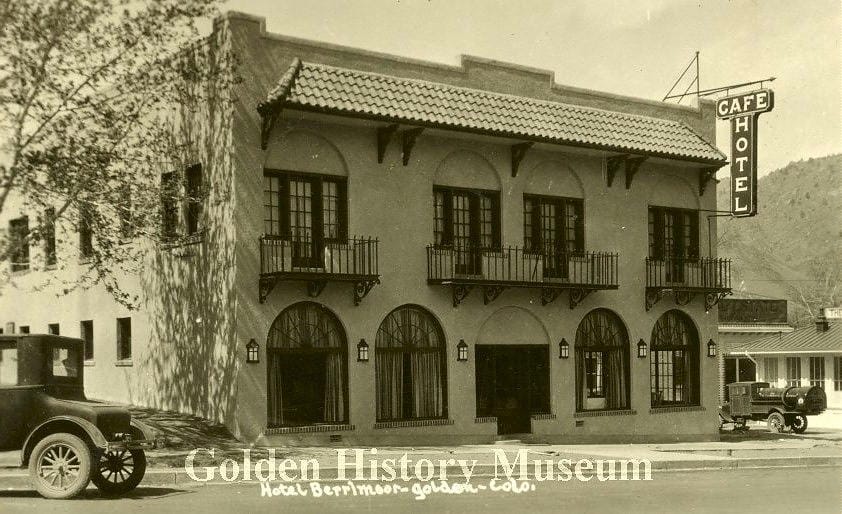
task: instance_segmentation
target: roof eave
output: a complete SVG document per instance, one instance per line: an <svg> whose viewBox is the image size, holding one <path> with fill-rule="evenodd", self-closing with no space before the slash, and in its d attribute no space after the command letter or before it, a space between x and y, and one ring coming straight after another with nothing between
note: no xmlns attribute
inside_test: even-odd
<svg viewBox="0 0 842 514"><path fill-rule="evenodd" d="M504 131L492 130L418 120L400 117L385 116L333 108L327 108L301 104L294 102L286 102L286 108L309 112L376 121L388 123L400 123L432 129L447 130L515 139L522 141L535 142L594 149L621 154L634 154L692 163L719 168L729 163L728 159L711 159L677 155L660 152L649 152L615 146L539 137Z"/></svg>

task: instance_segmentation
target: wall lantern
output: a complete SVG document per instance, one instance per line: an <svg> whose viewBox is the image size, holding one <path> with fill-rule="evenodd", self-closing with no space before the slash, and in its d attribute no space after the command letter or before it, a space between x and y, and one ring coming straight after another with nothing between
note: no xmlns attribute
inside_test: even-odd
<svg viewBox="0 0 842 514"><path fill-rule="evenodd" d="M465 339L461 339L457 346L457 361L464 362L468 360L468 347L464 340Z"/></svg>
<svg viewBox="0 0 842 514"><path fill-rule="evenodd" d="M715 357L716 355L716 346L715 342L711 339L710 339L707 344L707 353L708 357Z"/></svg>
<svg viewBox="0 0 842 514"><path fill-rule="evenodd" d="M642 339L640 339L637 345L637 352L638 358L645 358L647 355L647 346L646 342Z"/></svg>
<svg viewBox="0 0 842 514"><path fill-rule="evenodd" d="M357 346L357 350L358 354L357 359L358 362L369 362L369 347L365 339L361 339Z"/></svg>
<svg viewBox="0 0 842 514"><path fill-rule="evenodd" d="M246 344L247 356L246 363L259 363L259 345L253 338Z"/></svg>
<svg viewBox="0 0 842 514"><path fill-rule="evenodd" d="M559 343L559 359L567 359L569 356L569 344L564 337Z"/></svg>

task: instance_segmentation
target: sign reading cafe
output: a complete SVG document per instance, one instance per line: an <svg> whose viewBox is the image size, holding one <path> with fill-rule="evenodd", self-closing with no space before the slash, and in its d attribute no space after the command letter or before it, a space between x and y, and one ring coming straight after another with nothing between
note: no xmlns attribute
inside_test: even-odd
<svg viewBox="0 0 842 514"><path fill-rule="evenodd" d="M717 101L716 108L718 119L731 119L731 212L733 216L744 217L757 215L757 118L761 113L771 111L774 105L774 95L770 89L763 89L724 98Z"/></svg>

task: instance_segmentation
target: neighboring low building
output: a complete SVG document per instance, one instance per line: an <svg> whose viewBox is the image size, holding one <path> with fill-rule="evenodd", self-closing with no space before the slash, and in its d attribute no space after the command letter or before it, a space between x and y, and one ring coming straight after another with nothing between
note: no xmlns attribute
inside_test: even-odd
<svg viewBox="0 0 842 514"><path fill-rule="evenodd" d="M829 408L842 408L842 322L819 317L814 326L794 328L787 323L786 300L729 300L720 302L720 323L721 361L724 367L721 385L737 381L765 381L777 387L814 385L822 387L827 395ZM725 396L725 390L720 388L721 396Z"/></svg>

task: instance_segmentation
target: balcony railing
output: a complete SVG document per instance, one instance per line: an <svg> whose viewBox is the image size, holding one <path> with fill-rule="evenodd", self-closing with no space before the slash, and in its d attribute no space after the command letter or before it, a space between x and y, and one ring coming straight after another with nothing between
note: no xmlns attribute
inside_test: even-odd
<svg viewBox="0 0 842 514"><path fill-rule="evenodd" d="M647 276L647 287L660 288L691 288L703 290L717 289L725 290L731 288L730 277L730 259L704 258L682 260L678 259L662 260L646 258Z"/></svg>
<svg viewBox="0 0 842 514"><path fill-rule="evenodd" d="M428 245L427 253L428 283L462 286L454 298L454 304L458 304L472 286L483 286L486 303L494 299L505 287L524 287L541 288L544 303L551 301L564 289L576 290L580 298L570 300L574 305L591 291L601 289L616 289L618 285L618 254L603 252L567 252L550 249L535 252L514 246L507 246L496 249L479 249L471 247L460 247Z"/></svg>
<svg viewBox="0 0 842 514"><path fill-rule="evenodd" d="M300 280L308 282L308 293L312 296L318 296L329 281L355 282L354 299L356 305L379 280L379 264L378 239L370 237L351 237L341 241L320 241L305 237L285 237L265 235L259 238L260 252L260 298L261 304L277 282L283 280Z"/></svg>
<svg viewBox="0 0 842 514"><path fill-rule="evenodd" d="M721 298L731 292L731 259L713 258L683 259L658 259L646 258L646 306L648 311L667 291L672 291L677 304L684 305L690 302L695 294L704 294L706 311L712 308Z"/></svg>

